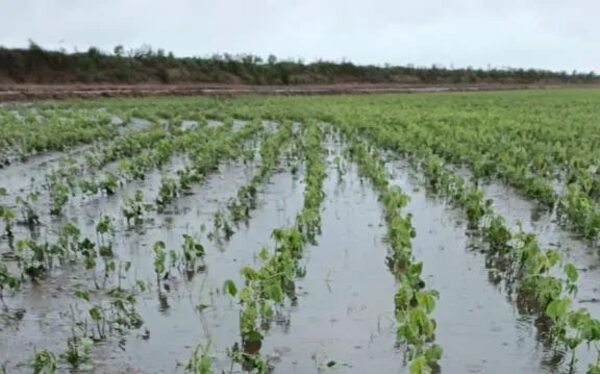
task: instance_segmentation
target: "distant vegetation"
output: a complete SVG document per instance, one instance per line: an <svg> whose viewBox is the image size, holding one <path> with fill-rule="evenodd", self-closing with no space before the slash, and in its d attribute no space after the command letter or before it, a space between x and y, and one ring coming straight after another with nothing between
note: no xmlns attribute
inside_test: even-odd
<svg viewBox="0 0 600 374"><path fill-rule="evenodd" d="M177 57L160 49L154 50L148 46L127 50L120 46L115 47L111 54L92 47L86 52L73 52L46 50L31 41L28 49L12 49L0 47L0 83L199 83L215 83L269 85L329 84L344 83L395 83L418 84L471 84L600 83L600 77L592 72L557 72L544 70L503 68L477 69L468 68L452 69L436 66L429 67L356 65L350 62L341 63L322 61L307 63L301 61L281 60L271 55L266 59L252 55L214 55L210 57Z"/></svg>

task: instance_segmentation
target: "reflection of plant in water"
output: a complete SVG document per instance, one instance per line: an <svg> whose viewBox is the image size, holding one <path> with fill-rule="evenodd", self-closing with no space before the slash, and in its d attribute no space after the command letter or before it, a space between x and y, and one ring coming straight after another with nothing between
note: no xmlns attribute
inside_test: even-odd
<svg viewBox="0 0 600 374"><path fill-rule="evenodd" d="M193 183L197 183L201 181L201 176L197 173L196 173L195 169L188 167L177 171L178 181L178 187L182 192L187 193L191 192L191 187Z"/></svg>
<svg viewBox="0 0 600 374"><path fill-rule="evenodd" d="M165 243L161 241L154 242L153 248L154 262L154 267L155 273L157 277L157 283L160 285L161 280L166 278L168 275L166 265L166 258Z"/></svg>
<svg viewBox="0 0 600 374"><path fill-rule="evenodd" d="M99 190L99 188L98 184L95 180L91 179L93 180L80 180L78 185L81 192L85 194L92 195L92 196L98 194Z"/></svg>
<svg viewBox="0 0 600 374"><path fill-rule="evenodd" d="M470 187L462 197L460 204L465 207L467 215L469 222L472 226L476 227L477 223L487 214L489 213L492 202L491 200L484 200L483 192L475 187Z"/></svg>
<svg viewBox="0 0 600 374"><path fill-rule="evenodd" d="M232 348L229 352L229 356L230 356L233 362L240 364L245 371L254 371L259 374L266 374L272 372L272 367L270 366L268 361L257 352L255 353L250 353L244 350L241 350L238 343L235 343Z"/></svg>
<svg viewBox="0 0 600 374"><path fill-rule="evenodd" d="M486 226L482 229L485 240L489 243L490 248L492 252L497 253L504 254L508 252L511 248L509 244L512 238L512 234L505 224L504 219L500 216L495 215Z"/></svg>
<svg viewBox="0 0 600 374"><path fill-rule="evenodd" d="M104 281L106 281L110 273L116 269L116 265L114 258L113 243L108 237L114 233L113 221L111 217L105 215L101 217L96 226L96 231L98 238L98 254L102 259L104 263Z"/></svg>
<svg viewBox="0 0 600 374"><path fill-rule="evenodd" d="M212 366L212 359L210 355L210 350L211 344L209 340L209 343L204 346L202 344L198 343L194 348L191 356L185 367L186 371L195 374L209 374L213 373Z"/></svg>
<svg viewBox="0 0 600 374"><path fill-rule="evenodd" d="M154 268L157 280L157 285L158 299L161 306L161 310L165 310L169 308L168 300L167 299L167 295L163 293L161 287L163 280L167 280L169 276L169 272L167 271L166 258L165 244L161 241L157 241L153 246L154 264ZM167 285L165 285L165 289L168 289ZM172 264L174 263L172 260Z"/></svg>
<svg viewBox="0 0 600 374"><path fill-rule="evenodd" d="M600 349L596 346L595 346L597 354L597 357L596 362L592 363L590 363L588 367L587 374L600 374Z"/></svg>
<svg viewBox="0 0 600 374"><path fill-rule="evenodd" d="M337 155L334 159L334 164L336 168L338 178L338 182L341 182L347 170L345 165L341 157Z"/></svg>
<svg viewBox="0 0 600 374"><path fill-rule="evenodd" d="M80 240L80 230L71 222L67 222L64 226L60 228L57 241L53 244L47 243L39 243L30 239L22 239L17 241L14 254L20 269L23 273L33 280L41 279L52 267L64 263L73 263L83 257L85 266L87 270L94 270L96 265L96 258L98 254L96 251L96 244L87 238ZM99 239L98 247L106 263L106 270L114 270L114 264L110 264L112 253L112 244L103 239ZM106 230L106 222L98 224L100 231Z"/></svg>
<svg viewBox="0 0 600 374"><path fill-rule="evenodd" d="M177 267L187 275L187 279L191 280L194 275L206 267L202 259L205 254L205 248L199 243L190 235L184 234L183 237L182 253L180 257L173 249L167 253L164 241L156 241L153 246L154 264L154 268L157 278L157 282L160 286L161 281L167 279L169 275L167 264L167 258L169 261L169 267Z"/></svg>
<svg viewBox="0 0 600 374"><path fill-rule="evenodd" d="M104 192L107 196L114 195L117 190L119 187L119 181L117 177L113 174L112 173L108 173L103 180L99 182L98 186L100 190Z"/></svg>

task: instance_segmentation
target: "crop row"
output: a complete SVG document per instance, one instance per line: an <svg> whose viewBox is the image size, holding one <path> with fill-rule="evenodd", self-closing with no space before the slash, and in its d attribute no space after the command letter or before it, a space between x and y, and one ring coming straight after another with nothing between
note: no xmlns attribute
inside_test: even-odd
<svg viewBox="0 0 600 374"><path fill-rule="evenodd" d="M411 374L420 374L429 373L439 368L438 362L442 356L442 348L435 343L436 320L432 317L439 296L436 290L426 289L426 285L421 276L424 263L416 261L412 253L411 240L416 234L411 222L411 216L402 212L410 198L397 187L390 186L387 172L383 163L369 152L365 145L359 139L353 139L349 149L352 159L356 161L362 174L369 179L378 193L384 209L387 226L387 239L391 252L388 258L388 266L399 281L398 289L395 295L395 316L397 324L397 337L406 344L409 358L409 369Z"/></svg>
<svg viewBox="0 0 600 374"><path fill-rule="evenodd" d="M323 131L316 123L310 122L305 131L305 152L306 164L304 201L302 209L297 215L295 226L274 229L272 235L275 242L275 247L272 253L266 248L261 249L258 255L263 264L257 267L245 266L240 270L244 280L244 286L240 288L231 280L225 281L224 288L227 293L237 298L240 304L240 330L242 349L235 353L237 361L245 367L251 367L262 373L268 372L269 368L267 361L258 353L265 337L258 322L267 322L273 317L276 307L284 304L287 299L293 299L294 279L300 275L298 264L303 255L304 248L310 243L314 243L316 236L320 231L320 209L324 196L322 185L326 174L325 155L323 145Z"/></svg>
<svg viewBox="0 0 600 374"><path fill-rule="evenodd" d="M215 214L215 227L218 231L222 231L225 238L228 239L233 233L233 229L229 223L228 219L237 225L241 221L248 221L250 218L250 212L255 209L257 204L258 188L262 184L267 180L278 164L280 155L292 138L292 126L291 122L284 122L277 127L276 131L264 137L260 148L261 164L258 171L247 184L243 186L238 190L235 198L231 198L227 203L228 217L226 218L220 211Z"/></svg>
<svg viewBox="0 0 600 374"><path fill-rule="evenodd" d="M583 343L589 344L600 344L600 320L594 319L585 308L572 309L573 298L577 290L578 273L573 265L562 260L559 252L552 250L542 250L534 234L526 233L521 230L513 233L501 217L492 212L490 200L485 200L483 192L475 186L468 186L461 176L448 170L438 156L431 154L418 162L419 166L426 178L429 187L433 192L446 197L456 206L464 209L471 227L480 230L487 245L486 257L499 274L504 274L507 285L516 292L520 309L523 313L536 315L544 327L543 334L546 340L568 349L572 353L571 364L571 371L576 363L576 350ZM394 135L387 133L385 146L406 141L400 133ZM598 369L598 362L588 367L588 373L596 373ZM563 273L555 277L556 273Z"/></svg>

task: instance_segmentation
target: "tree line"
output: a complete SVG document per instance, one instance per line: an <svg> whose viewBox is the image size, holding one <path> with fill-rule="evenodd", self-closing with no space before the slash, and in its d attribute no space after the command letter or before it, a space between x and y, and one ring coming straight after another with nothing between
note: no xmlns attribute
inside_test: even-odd
<svg viewBox="0 0 600 374"><path fill-rule="evenodd" d="M109 53L93 47L84 52L68 52L64 50L47 50L30 41L29 48L0 48L0 83L207 83L273 85L364 83L444 84L567 84L600 83L600 76L592 72L571 72L534 69L500 68L477 69L471 68L448 68L434 65L430 67L358 65L348 62L317 61L308 63L298 60L281 60L271 54L267 59L249 54L216 54L209 57L177 57L160 49L154 49L146 45L139 48L126 50L123 46L117 46Z"/></svg>

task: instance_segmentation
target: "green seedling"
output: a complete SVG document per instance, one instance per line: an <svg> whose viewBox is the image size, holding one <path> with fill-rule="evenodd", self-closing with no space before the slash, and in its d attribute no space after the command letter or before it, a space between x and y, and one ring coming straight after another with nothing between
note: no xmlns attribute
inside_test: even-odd
<svg viewBox="0 0 600 374"><path fill-rule="evenodd" d="M26 224L31 228L35 226L40 224L39 218L40 218L34 206L38 200L39 196L36 192L31 192L24 198L17 196L16 201L17 205L20 209L24 224Z"/></svg>
<svg viewBox="0 0 600 374"><path fill-rule="evenodd" d="M33 359L31 365L34 374L52 374L56 372L57 368L57 361L56 357L51 351L45 350L35 351Z"/></svg>

